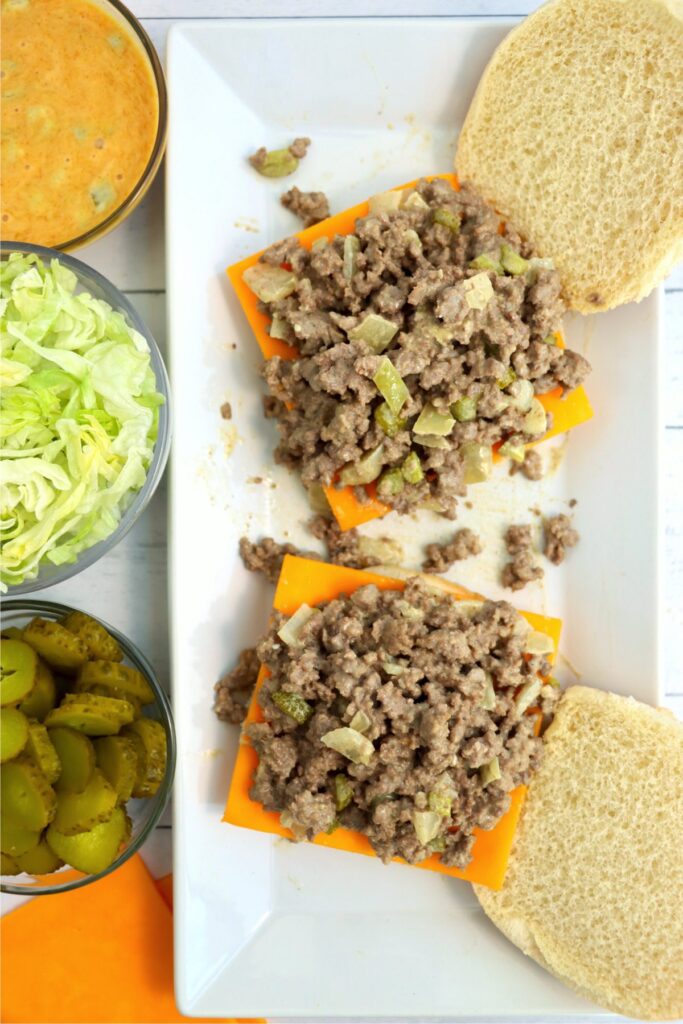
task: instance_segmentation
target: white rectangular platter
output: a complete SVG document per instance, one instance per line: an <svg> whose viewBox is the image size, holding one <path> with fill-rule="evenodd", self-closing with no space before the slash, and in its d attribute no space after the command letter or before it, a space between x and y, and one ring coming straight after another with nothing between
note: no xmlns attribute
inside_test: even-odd
<svg viewBox="0 0 683 1024"><path fill-rule="evenodd" d="M277 199L287 185L256 176L245 158L260 145L282 146L296 135L309 135L314 142L294 181L301 188L326 190L334 212L414 176L451 170L457 132L487 58L511 26L510 20L432 19L286 19L189 23L171 30L169 52L171 116L167 171L168 295L175 428L171 492L173 690L179 746L175 803L176 987L180 1009L194 1016L340 1017L497 1018L580 1016L596 1011L526 959L487 923L468 884L354 855L280 841L220 823L236 747L237 729L216 721L211 710L213 684L265 627L272 593L262 580L245 572L236 553L240 535L270 535L312 547L304 526L310 514L300 483L271 460L277 430L261 416L261 356L223 273L225 266L299 228ZM486 543L485 554L459 567L458 579L493 597L505 596L496 582L503 556L502 530L512 522L539 522L531 508L565 512L572 498L583 541L559 570L547 565L545 582L515 596L517 605L561 615L565 621L559 672L564 682L582 681L654 702L658 701L657 552L658 297L634 307L566 325L569 343L588 354L595 368L588 387L597 416L545 455L550 472L540 485L512 477L499 465L494 481L471 489L472 508L462 508L461 524L476 524ZM404 539L407 564L418 565L423 541L445 537L453 526L425 512L417 519L392 517L368 529ZM218 409L225 400L232 404L233 420L222 420Z"/></svg>

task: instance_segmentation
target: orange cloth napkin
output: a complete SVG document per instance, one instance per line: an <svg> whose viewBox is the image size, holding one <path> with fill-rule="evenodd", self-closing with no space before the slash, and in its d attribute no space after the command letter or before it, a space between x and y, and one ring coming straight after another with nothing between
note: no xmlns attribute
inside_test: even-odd
<svg viewBox="0 0 683 1024"><path fill-rule="evenodd" d="M176 1008L173 989L173 944L170 875L155 884L137 854L105 879L69 893L37 897L0 919L1 959L0 1018L4 1024L171 1024L178 1022L201 1024L197 1019L182 1016Z"/></svg>

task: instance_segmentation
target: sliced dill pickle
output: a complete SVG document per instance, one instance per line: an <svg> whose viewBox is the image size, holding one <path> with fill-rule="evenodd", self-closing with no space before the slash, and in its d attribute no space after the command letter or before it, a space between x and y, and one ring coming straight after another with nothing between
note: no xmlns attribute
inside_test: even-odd
<svg viewBox="0 0 683 1024"><path fill-rule="evenodd" d="M137 780L138 764L138 753L135 743L130 737L122 736L108 736L98 740L94 743L97 765L117 794L119 803L125 803L131 796Z"/></svg>
<svg viewBox="0 0 683 1024"><path fill-rule="evenodd" d="M26 716L19 710L13 707L0 708L0 763L4 763L16 757L25 749L29 736L29 722Z"/></svg>
<svg viewBox="0 0 683 1024"><path fill-rule="evenodd" d="M50 784L54 784L59 777L61 769L60 759L55 748L52 743L46 728L42 723L35 721L28 725L28 739L26 750Z"/></svg>
<svg viewBox="0 0 683 1024"><path fill-rule="evenodd" d="M122 848L130 838L132 828L130 820L122 808L116 807L108 821L96 825L88 831L69 836L59 832L53 824L46 833L47 843L57 856L76 869L91 874L97 874L105 870L117 857Z"/></svg>
<svg viewBox="0 0 683 1024"><path fill-rule="evenodd" d="M18 704L28 696L35 685L38 668L38 658L36 653L28 643L18 639L3 640L0 646L0 706L5 706Z"/></svg>
<svg viewBox="0 0 683 1024"><path fill-rule="evenodd" d="M62 620L64 627L82 640L88 649L89 658L114 662L120 662L123 658L123 652L118 643L108 632L100 622L85 613L78 611L73 611Z"/></svg>
<svg viewBox="0 0 683 1024"><path fill-rule="evenodd" d="M46 827L54 817L56 806L56 797L54 791L36 765L28 757L22 756L4 765L0 774L0 797L3 816L10 822L31 831L38 831Z"/></svg>
<svg viewBox="0 0 683 1024"><path fill-rule="evenodd" d="M58 793L66 792L79 793L85 789L92 777L95 767L95 753L93 745L90 739L82 733L66 727L56 727L48 730L48 735L59 758L61 766L61 771L56 787Z"/></svg>
<svg viewBox="0 0 683 1024"><path fill-rule="evenodd" d="M52 873L62 866L64 862L50 847L44 838L35 847L23 854L16 856L16 861L22 871L32 875L47 875Z"/></svg>
<svg viewBox="0 0 683 1024"><path fill-rule="evenodd" d="M85 789L80 793L59 792L57 800L57 807L53 821L55 829L67 836L87 831L96 825L110 818L117 801L116 793L101 772L96 769Z"/></svg>
<svg viewBox="0 0 683 1024"><path fill-rule="evenodd" d="M126 699L144 705L153 703L155 699L154 692L142 673L131 667L109 661L95 660L85 664L78 673L75 689L80 692L86 691L93 692L98 688L98 692L109 696Z"/></svg>
<svg viewBox="0 0 683 1024"><path fill-rule="evenodd" d="M40 831L25 829L7 820L3 815L0 819L0 850L4 853L16 857L32 849L39 843L41 835Z"/></svg>
<svg viewBox="0 0 683 1024"><path fill-rule="evenodd" d="M77 694L67 694L60 705L52 710L45 719L45 723L48 727L59 726L66 726L90 736L114 735L119 732L122 726L132 722L135 716L135 707L128 701L87 693Z"/></svg>
<svg viewBox="0 0 683 1024"><path fill-rule="evenodd" d="M143 718L136 721L122 731L122 735L131 738L135 744L138 757L138 771L135 785L131 795L136 798L152 797L157 791L166 771L166 736L163 726L153 719Z"/></svg>
<svg viewBox="0 0 683 1024"><path fill-rule="evenodd" d="M28 717L42 721L57 702L57 686L53 675L49 667L39 658L36 680L33 688L20 704L19 709Z"/></svg>
<svg viewBox="0 0 683 1024"><path fill-rule="evenodd" d="M4 876L11 876L21 874L22 870L15 860L10 856L4 853L0 853L0 873Z"/></svg>
<svg viewBox="0 0 683 1024"><path fill-rule="evenodd" d="M88 649L84 642L59 623L37 617L24 628L24 639L51 667L67 674L73 674L88 658Z"/></svg>

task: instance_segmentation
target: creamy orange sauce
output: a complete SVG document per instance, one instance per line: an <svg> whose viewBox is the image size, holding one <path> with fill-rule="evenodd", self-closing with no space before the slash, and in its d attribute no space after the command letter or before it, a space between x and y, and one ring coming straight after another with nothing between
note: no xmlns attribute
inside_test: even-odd
<svg viewBox="0 0 683 1024"><path fill-rule="evenodd" d="M50 246L61 246L102 223L128 196L138 183L152 152L158 124L158 96L151 68L137 40L118 20L89 0L2 0L1 214L0 233L5 240L32 242Z"/></svg>

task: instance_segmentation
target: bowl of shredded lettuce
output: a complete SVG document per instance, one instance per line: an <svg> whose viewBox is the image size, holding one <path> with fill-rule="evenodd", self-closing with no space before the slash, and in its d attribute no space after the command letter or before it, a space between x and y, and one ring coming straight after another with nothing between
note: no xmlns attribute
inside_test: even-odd
<svg viewBox="0 0 683 1024"><path fill-rule="evenodd" d="M170 445L169 382L156 342L126 297L102 276L77 259L54 250L17 243L5 243L0 254L0 590L24 594L63 581L93 564L122 538L148 504L163 474Z"/></svg>

